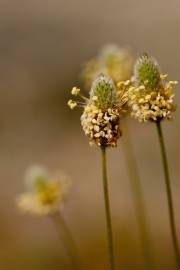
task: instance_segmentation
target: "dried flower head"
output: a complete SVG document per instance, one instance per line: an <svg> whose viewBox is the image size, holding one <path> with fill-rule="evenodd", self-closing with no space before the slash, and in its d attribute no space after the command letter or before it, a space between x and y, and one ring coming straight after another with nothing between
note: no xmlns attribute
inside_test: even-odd
<svg viewBox="0 0 180 270"><path fill-rule="evenodd" d="M120 120L122 113L126 112L127 96L122 93L118 95L116 88L111 78L105 75L101 74L93 81L90 93L90 97L89 99L82 96L78 93L81 98L85 101L84 103L80 102L76 102L76 105L84 106L84 110L81 119L81 124L83 129L85 133L89 138L90 144L94 143L99 146L116 146L118 138L121 136L120 125ZM73 90L71 93L75 95ZM72 108L68 102L69 107Z"/></svg>
<svg viewBox="0 0 180 270"><path fill-rule="evenodd" d="M85 85L88 90L90 88L93 81L98 75L102 73L107 75L112 78L115 84L120 81L125 80L127 80L131 76L134 59L130 50L131 49L125 48L120 48L119 46L110 44L103 47L99 54L96 57L85 64L82 74Z"/></svg>
<svg viewBox="0 0 180 270"><path fill-rule="evenodd" d="M151 57L150 58L147 54L140 57L137 61L135 65L134 72L134 76L131 83L128 87L129 105L131 109L131 115L140 122L153 121L159 121L163 119L172 119L172 113L175 111L176 107L174 103L174 92L173 94L174 87L177 83L177 81L167 81L167 75L161 75L157 62Z"/></svg>
<svg viewBox="0 0 180 270"><path fill-rule="evenodd" d="M18 206L22 211L37 215L46 215L51 214L61 209L62 209L65 200L69 190L70 182L69 178L62 172L58 172L53 175L49 174L45 168L40 166L34 166L28 170L26 174L25 178L27 189L27 191L22 194L18 196L17 201Z"/></svg>

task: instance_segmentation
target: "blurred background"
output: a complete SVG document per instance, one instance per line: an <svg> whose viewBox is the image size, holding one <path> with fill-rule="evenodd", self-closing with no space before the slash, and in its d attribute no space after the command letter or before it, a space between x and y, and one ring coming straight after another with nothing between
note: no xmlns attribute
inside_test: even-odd
<svg viewBox="0 0 180 270"><path fill-rule="evenodd" d="M123 0L101 1L38 0L24 1L18 0L12 1L0 0L0 138L0 242L0 270L23 269L30 270L71 269L62 245L58 238L57 233L50 219L33 217L20 214L15 204L16 196L23 191L23 175L28 166L34 164L43 164L53 170L58 168L62 169L72 177L73 187L63 213L65 219L73 233L78 247L81 264L81 269L92 270L108 269L105 219L102 188L100 151L95 147L90 148L80 126L80 110L70 111L66 104L69 97L69 91L73 85L81 85L79 74L83 63L95 55L104 44L115 43L121 46L130 45L136 54L147 52L157 58L164 72L169 74L169 78L180 81L180 57L179 52L180 36L179 32L180 18L180 4L179 0L165 1ZM129 120L132 141L139 168L145 198L150 238L153 249L153 261L156 269L173 270L175 266L169 227L164 181L155 126L148 124L140 125L137 121ZM122 149L123 137L119 140L118 149L108 150L108 164L116 259L119 269L130 270L143 269L143 260L131 190ZM166 141L172 181L178 237L180 242L180 214L179 210L180 198L179 182L180 168L179 163L180 113L178 109L172 122L164 122L163 127ZM177 87L176 104L180 101L179 87Z"/></svg>

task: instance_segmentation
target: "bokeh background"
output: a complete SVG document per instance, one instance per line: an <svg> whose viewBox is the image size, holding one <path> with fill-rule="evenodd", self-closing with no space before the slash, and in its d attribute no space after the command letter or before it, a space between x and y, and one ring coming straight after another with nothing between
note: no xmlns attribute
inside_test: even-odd
<svg viewBox="0 0 180 270"><path fill-rule="evenodd" d="M104 44L112 43L131 46L136 54L147 52L156 57L161 64L163 70L172 79L180 80L180 57L179 53L180 35L179 31L180 19L180 2L176 0L169 1L123 0L102 1L64 0L23 0L0 0L0 185L0 270L22 269L31 270L70 269L62 244L59 240L52 222L47 218L37 218L19 213L15 204L16 195L23 191L23 175L28 166L34 164L43 164L52 169L61 168L72 177L73 187L68 201L62 213L72 231L78 246L81 265L81 269L92 270L108 269L105 221L100 163L100 152L96 147L90 148L79 124L80 110L70 111L66 105L69 95L69 90L72 86L81 84L79 77L83 62L94 56ZM148 124L141 125L136 122L128 119L135 153L138 163L145 198L151 243L153 248L153 258L155 269L173 270L175 267L168 220L164 181L155 126ZM129 181L122 149L123 136L116 150L108 150L108 164L116 259L118 269L130 270L143 269L143 259ZM179 209L180 199L179 182L180 168L179 163L180 113L178 109L172 122L164 122L163 127L166 141L173 187L174 202L176 213L177 232L180 240L180 214ZM176 103L180 102L179 86L176 92Z"/></svg>

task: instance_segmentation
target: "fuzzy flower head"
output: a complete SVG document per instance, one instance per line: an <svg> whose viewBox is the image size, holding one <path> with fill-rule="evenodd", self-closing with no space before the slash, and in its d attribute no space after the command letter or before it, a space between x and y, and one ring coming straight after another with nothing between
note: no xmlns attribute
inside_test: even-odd
<svg viewBox="0 0 180 270"><path fill-rule="evenodd" d="M62 172L58 172L52 175L43 167L34 166L28 170L25 176L25 180L27 191L22 194L18 196L17 201L18 206L23 212L27 212L36 215L46 215L54 213L62 208L67 195L69 190L70 182L68 177Z"/></svg>
<svg viewBox="0 0 180 270"><path fill-rule="evenodd" d="M156 61L151 57L146 54L138 59L135 65L134 72L134 76L131 84L129 88L128 86L129 105L131 109L131 115L140 122L153 121L159 121L163 119L172 119L172 113L175 111L176 107L174 103L174 87L177 83L177 81L167 81L167 76L160 73L159 67Z"/></svg>
<svg viewBox="0 0 180 270"><path fill-rule="evenodd" d="M93 82L90 92L90 97L86 98L78 94L84 101L84 103L80 102L74 102L84 108L83 113L81 117L81 124L83 129L85 133L89 138L91 144L95 144L99 146L116 146L118 138L121 136L120 124L120 120L122 113L126 112L126 105L127 99L125 95L118 96L116 88L111 78L101 73ZM74 92L73 87L71 93L76 96ZM72 106L68 103L69 106L72 110Z"/></svg>
<svg viewBox="0 0 180 270"><path fill-rule="evenodd" d="M103 47L98 55L85 64L84 68L82 72L82 76L85 83L86 88L90 88L92 84L92 83L97 76L102 73L107 75L111 77L114 83L116 84L120 81L129 79L131 76L133 65L134 59L131 51L127 48L120 48L119 46L112 44L110 44Z"/></svg>
<svg viewBox="0 0 180 270"><path fill-rule="evenodd" d="M154 59L146 54L145 54L140 57L137 60L134 67L134 74L135 82L137 85L137 86L141 85L145 85L146 86L146 90L152 91L156 89L158 90L159 87L161 83L160 72L158 64L155 59Z"/></svg>
<svg viewBox="0 0 180 270"><path fill-rule="evenodd" d="M93 102L98 108L105 109L113 107L113 105L117 103L116 88L111 78L102 74L101 74L93 81L92 86L90 92L90 99L94 101ZM97 98L94 98L95 97Z"/></svg>

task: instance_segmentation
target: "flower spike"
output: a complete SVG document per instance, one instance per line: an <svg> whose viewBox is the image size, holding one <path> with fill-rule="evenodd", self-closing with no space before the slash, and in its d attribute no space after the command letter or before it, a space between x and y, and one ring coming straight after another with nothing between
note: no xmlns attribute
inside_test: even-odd
<svg viewBox="0 0 180 270"><path fill-rule="evenodd" d="M131 116L136 119L140 122L155 121L159 121L163 119L172 119L172 113L176 110L176 106L174 103L174 92L173 94L174 87L177 83L177 81L168 81L167 76L160 73L158 64L154 59L146 54L140 57L136 62L134 70L134 76L130 86L128 90L129 104L130 109L131 107Z"/></svg>
<svg viewBox="0 0 180 270"><path fill-rule="evenodd" d="M116 146L118 138L121 136L120 124L120 120L122 113L126 112L126 107L127 99L126 95L122 94L121 97L119 96L115 86L111 78L101 73L93 82L91 87L89 100L86 98L80 95L80 92L78 88L73 88L71 92L73 94L77 92L73 89L78 89L78 95L83 98L83 102L78 102L70 100L68 104L70 108L74 108L77 104L84 107L83 113L81 117L81 124L83 129L85 133L89 138L91 144L95 144L99 146Z"/></svg>

